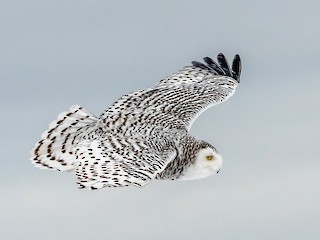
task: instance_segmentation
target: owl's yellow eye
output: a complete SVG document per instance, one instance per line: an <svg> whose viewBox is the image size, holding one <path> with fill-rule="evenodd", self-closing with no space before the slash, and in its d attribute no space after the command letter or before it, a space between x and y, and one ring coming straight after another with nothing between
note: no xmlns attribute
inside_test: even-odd
<svg viewBox="0 0 320 240"><path fill-rule="evenodd" d="M213 157L212 155L208 155L207 154L206 159L210 161L211 159L212 161Z"/></svg>

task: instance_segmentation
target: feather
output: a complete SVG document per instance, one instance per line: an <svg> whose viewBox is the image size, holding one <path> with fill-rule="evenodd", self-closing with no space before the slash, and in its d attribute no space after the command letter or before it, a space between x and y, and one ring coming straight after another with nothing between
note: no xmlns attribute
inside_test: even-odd
<svg viewBox="0 0 320 240"><path fill-rule="evenodd" d="M235 56L233 60L232 67L232 74L233 78L237 80L239 84L240 80L241 68L242 68L241 64L241 60L239 55L238 54L236 55Z"/></svg>
<svg viewBox="0 0 320 240"><path fill-rule="evenodd" d="M64 171L71 170L75 168L77 164L77 161L74 154L74 147L81 139L81 138L86 136L86 132L88 136L92 132L96 130L97 118L78 105L74 105L67 112L63 112L49 125L49 129L42 134L41 140L37 142L34 148L31 152L31 160L37 167L55 170Z"/></svg>
<svg viewBox="0 0 320 240"><path fill-rule="evenodd" d="M232 77L230 69L228 62L225 57L221 52L220 54L218 54L217 58L218 62L223 70L226 76L228 76Z"/></svg>
<svg viewBox="0 0 320 240"><path fill-rule="evenodd" d="M210 58L209 57L205 57L204 60L208 65L211 68L218 74L221 75L225 75L223 69L214 61Z"/></svg>

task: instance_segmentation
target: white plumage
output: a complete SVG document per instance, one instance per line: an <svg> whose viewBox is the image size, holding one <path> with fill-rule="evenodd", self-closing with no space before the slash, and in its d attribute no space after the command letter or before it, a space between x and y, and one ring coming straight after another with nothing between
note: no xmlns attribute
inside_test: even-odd
<svg viewBox="0 0 320 240"><path fill-rule="evenodd" d="M208 57L204 58L206 64L192 62L193 66L188 66L166 78L153 88L137 91L122 96L98 118L78 105L73 106L66 112L61 113L56 120L49 125L49 130L43 133L40 140L32 151L32 161L37 167L62 171L75 171L78 179L77 183L80 188L89 187L96 189L106 187L131 186L129 185L143 186L153 179L185 180L203 178L220 171L222 159L212 145L189 135L188 131L194 121L203 111L229 98L234 92L239 80L241 69L240 57L236 54L231 69L224 56L220 53L217 58L218 64Z"/></svg>

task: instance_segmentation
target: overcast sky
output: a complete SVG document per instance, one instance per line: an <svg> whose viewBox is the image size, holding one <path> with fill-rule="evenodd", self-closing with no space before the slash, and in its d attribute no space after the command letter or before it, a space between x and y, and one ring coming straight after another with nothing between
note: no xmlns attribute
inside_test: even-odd
<svg viewBox="0 0 320 240"><path fill-rule="evenodd" d="M102 1L90 0L50 1L44 0L32 1L1 0L0 5L0 93L1 99L0 160L0 239L80 239L198 239L241 240L320 239L320 168L319 145L320 133L319 88L320 18L318 1L254 1L170 0ZM77 190L75 175L37 169L30 164L29 152L48 125L61 112L75 103L98 115L124 93L153 86L161 79L193 61L207 56L215 58L222 51L231 60L236 53L241 55L243 66L241 82L234 96L228 101L205 112L194 124L190 133L213 144L224 157L223 169L217 176L195 181L167 182L155 181L143 188L102 189L98 191Z"/></svg>

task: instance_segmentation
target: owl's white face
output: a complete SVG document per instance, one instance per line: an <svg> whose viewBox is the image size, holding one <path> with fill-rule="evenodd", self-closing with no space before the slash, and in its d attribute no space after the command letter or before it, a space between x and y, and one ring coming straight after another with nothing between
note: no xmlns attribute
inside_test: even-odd
<svg viewBox="0 0 320 240"><path fill-rule="evenodd" d="M206 148L202 149L201 149L196 156L196 160L194 164L187 169L184 173L184 175L178 180L190 180L204 178L217 173L219 172L222 166L222 157L213 149L209 147Z"/></svg>

